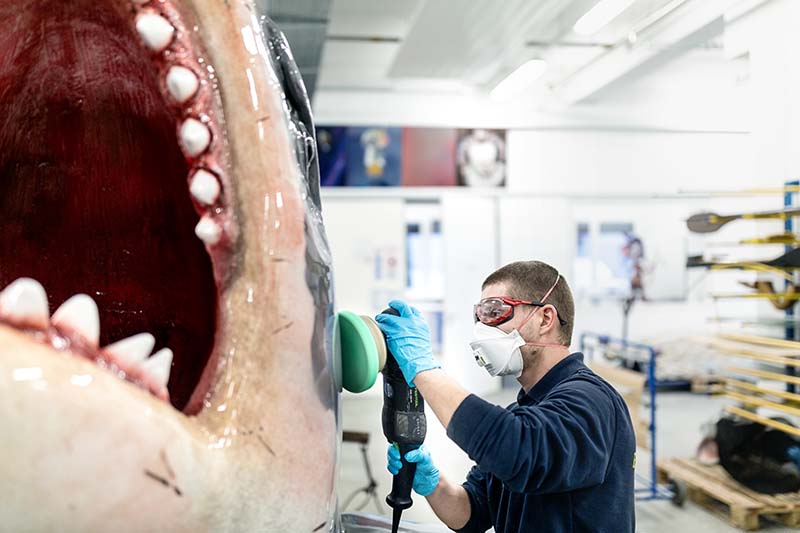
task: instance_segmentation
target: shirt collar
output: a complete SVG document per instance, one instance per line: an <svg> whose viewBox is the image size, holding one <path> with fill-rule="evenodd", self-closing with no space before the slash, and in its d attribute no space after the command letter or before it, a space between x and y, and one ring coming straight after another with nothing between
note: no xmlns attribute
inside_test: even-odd
<svg viewBox="0 0 800 533"><path fill-rule="evenodd" d="M528 405L537 403L542 399L554 388L563 381L577 372L580 368L584 366L584 357L582 353L576 352L559 361L554 367L549 370L541 380L534 385L527 394L523 388L519 390L517 401L518 405Z"/></svg>

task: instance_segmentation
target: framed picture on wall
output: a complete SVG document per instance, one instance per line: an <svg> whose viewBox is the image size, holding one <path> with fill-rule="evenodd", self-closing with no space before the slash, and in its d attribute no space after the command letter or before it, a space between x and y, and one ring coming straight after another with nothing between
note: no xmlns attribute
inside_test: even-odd
<svg viewBox="0 0 800 533"><path fill-rule="evenodd" d="M453 129L435 128L403 128L402 186L406 187L453 187L457 185L455 154L456 154L457 131Z"/></svg>
<svg viewBox="0 0 800 533"><path fill-rule="evenodd" d="M504 187L506 179L506 130L472 129L458 130L458 137L456 157L458 182L460 186L475 187Z"/></svg>
<svg viewBox="0 0 800 533"><path fill-rule="evenodd" d="M401 160L401 128L387 127L352 127L347 129L347 171L346 186L400 186L402 169Z"/></svg>

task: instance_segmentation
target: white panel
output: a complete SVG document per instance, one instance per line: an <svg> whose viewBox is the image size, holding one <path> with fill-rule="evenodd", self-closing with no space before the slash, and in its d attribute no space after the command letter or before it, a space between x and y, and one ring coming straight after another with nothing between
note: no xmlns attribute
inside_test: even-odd
<svg viewBox="0 0 800 533"><path fill-rule="evenodd" d="M337 199L325 199L323 207L324 218L333 258L336 306L338 310L350 310L359 314L373 315L381 311L389 300L403 297L405 285L405 238L404 201L400 199L381 199L359 200Z"/></svg>
<svg viewBox="0 0 800 533"><path fill-rule="evenodd" d="M515 190L552 194L601 195L661 192L672 193L681 190L729 190L779 184L754 174L753 153L750 136L746 134L687 133L683 134L636 131L511 131L508 136L509 187Z"/></svg>
<svg viewBox="0 0 800 533"><path fill-rule="evenodd" d="M536 260L545 262L557 269L569 280L572 276L572 267L576 235L576 230L571 204L567 199L527 197L508 197L499 199L500 219L499 237L500 241L500 264L504 265L512 262Z"/></svg>
<svg viewBox="0 0 800 533"><path fill-rule="evenodd" d="M501 384L500 379L492 378L481 368L476 365L467 343L472 339L473 321L471 317L473 304L479 299L482 281L497 268L496 257L496 205L494 199L449 195L443 198L442 205L445 248L445 284L444 345L443 368L467 389L479 395L498 390Z"/></svg>

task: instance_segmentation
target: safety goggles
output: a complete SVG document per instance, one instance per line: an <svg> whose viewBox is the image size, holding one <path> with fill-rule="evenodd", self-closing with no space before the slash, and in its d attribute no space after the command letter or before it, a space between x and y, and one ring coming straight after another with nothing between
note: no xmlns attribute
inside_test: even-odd
<svg viewBox="0 0 800 533"><path fill-rule="evenodd" d="M547 305L553 305L542 302L527 301L506 297L491 297L480 300L474 307L474 322L479 321L488 326L497 326L507 322L513 319L515 308L519 305L529 305L537 307L543 307ZM553 306L556 311L559 322L562 327L567 324L561 317L557 309Z"/></svg>

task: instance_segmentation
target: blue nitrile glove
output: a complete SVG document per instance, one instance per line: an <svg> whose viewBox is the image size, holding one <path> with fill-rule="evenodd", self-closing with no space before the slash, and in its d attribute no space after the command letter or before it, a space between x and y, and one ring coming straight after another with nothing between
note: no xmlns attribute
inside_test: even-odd
<svg viewBox="0 0 800 533"><path fill-rule="evenodd" d="M439 471L434 465L430 453L423 444L420 448L408 452L405 457L408 462L417 464L416 472L414 478L412 486L413 490L422 496L427 496L433 493L439 481ZM399 450L393 445L389 445L388 452L388 464L387 468L392 475L396 475L402 469L402 463Z"/></svg>
<svg viewBox="0 0 800 533"><path fill-rule="evenodd" d="M441 367L433 359L429 328L419 310L402 301L393 300L388 305L399 312L400 316L382 314L376 315L376 321L379 325L387 340L389 350L394 356L409 386L414 387L413 380L419 372Z"/></svg>

